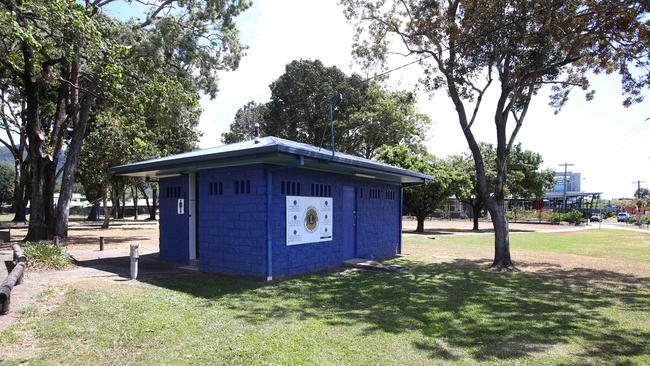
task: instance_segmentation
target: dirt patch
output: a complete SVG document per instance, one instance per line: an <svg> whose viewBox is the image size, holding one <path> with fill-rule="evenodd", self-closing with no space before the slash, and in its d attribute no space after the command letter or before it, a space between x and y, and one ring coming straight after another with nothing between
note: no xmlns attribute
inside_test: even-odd
<svg viewBox="0 0 650 366"><path fill-rule="evenodd" d="M65 244L70 248L75 249L87 248L85 249L99 248L99 237L105 237L105 250L128 248L130 244L139 244L141 248L154 249L158 250L159 236L158 226L148 225L140 227L115 227L107 229L93 228L79 228L73 227L69 229L69 236ZM12 232L12 237L19 240L25 237L27 229L14 229Z"/></svg>

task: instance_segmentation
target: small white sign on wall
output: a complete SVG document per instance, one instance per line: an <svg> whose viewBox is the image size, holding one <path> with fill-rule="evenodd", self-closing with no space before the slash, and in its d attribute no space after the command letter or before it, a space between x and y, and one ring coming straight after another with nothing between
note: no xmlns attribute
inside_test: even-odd
<svg viewBox="0 0 650 366"><path fill-rule="evenodd" d="M179 215L183 215L184 213L184 199L180 198L182 199L178 199L177 204L177 212Z"/></svg>
<svg viewBox="0 0 650 366"><path fill-rule="evenodd" d="M328 241L332 240L333 227L332 208L332 198L318 197L290 196L286 196L286 245L295 245L309 243Z"/></svg>

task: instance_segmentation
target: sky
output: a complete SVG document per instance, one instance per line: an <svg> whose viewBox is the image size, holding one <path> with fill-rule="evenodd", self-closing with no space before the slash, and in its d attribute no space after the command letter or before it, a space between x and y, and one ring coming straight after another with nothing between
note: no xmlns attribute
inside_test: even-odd
<svg viewBox="0 0 650 366"><path fill-rule="evenodd" d="M581 93L575 92L558 115L548 105L548 92L543 90L533 101L517 139L525 149L539 152L544 160L543 167L562 170L559 164L567 162L575 165L569 169L582 174L582 191L603 192L606 198L631 197L636 189L636 180L646 181L641 186L650 186L650 119L650 94L645 102L626 108L622 106L620 79L615 76L594 76L590 81L596 90L594 100L587 102ZM336 1L314 0L254 0L253 6L237 19L241 40L249 47L237 70L220 73L219 94L213 101L205 96L201 98L202 113L199 128L203 135L198 146L205 148L220 145L221 134L227 131L237 110L249 101L266 102L270 97L269 84L283 73L286 64L296 59L319 59L327 66L336 66L348 74L354 72L371 76L375 71L363 71L351 56L353 31ZM418 65L413 65L391 73L387 83L388 88L411 90L418 94L418 109L433 119L425 143L431 153L439 157L467 151L467 144L459 126L453 104L442 89L431 96L416 87L422 71ZM473 130L478 140L496 143L495 130L489 107L495 99L495 95L487 93ZM137 10L119 5L109 10L112 15L122 18L133 16ZM391 59L389 68L408 63L411 59L396 56Z"/></svg>

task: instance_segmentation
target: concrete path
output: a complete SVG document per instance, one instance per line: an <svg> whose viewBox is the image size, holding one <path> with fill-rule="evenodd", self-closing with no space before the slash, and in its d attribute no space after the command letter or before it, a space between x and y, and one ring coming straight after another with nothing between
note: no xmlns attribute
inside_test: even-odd
<svg viewBox="0 0 650 366"><path fill-rule="evenodd" d="M646 234L650 234L650 229L645 229L637 227L637 226L621 224L609 223L603 223L601 228L608 229L612 229L629 231L642 233ZM595 223L590 224L595 228L597 229L599 224Z"/></svg>
<svg viewBox="0 0 650 366"><path fill-rule="evenodd" d="M101 251L90 249L72 249L67 252L76 260L76 265L69 270L55 271L26 271L23 283L12 290L11 309L8 314L0 316L0 332L15 322L21 310L36 301L36 297L52 285L64 285L79 279L103 277L115 281L129 281L130 266L129 249L122 249ZM187 267L181 268L169 263L159 261L157 251L141 249L140 255L138 280L149 280L156 277L174 275L188 275L197 272ZM13 255L11 250L4 247L0 251L0 259L2 263L0 271L0 278L4 279L7 274L6 261L11 261Z"/></svg>

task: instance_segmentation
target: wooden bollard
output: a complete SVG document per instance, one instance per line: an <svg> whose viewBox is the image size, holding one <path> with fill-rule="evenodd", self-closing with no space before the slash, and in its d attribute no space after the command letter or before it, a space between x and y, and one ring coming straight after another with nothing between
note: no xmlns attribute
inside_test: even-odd
<svg viewBox="0 0 650 366"><path fill-rule="evenodd" d="M103 251L104 249L104 244L105 242L104 237L100 237L99 243L100 249L98 250Z"/></svg>
<svg viewBox="0 0 650 366"><path fill-rule="evenodd" d="M59 238L58 236L54 236L53 239L53 241L54 245L59 246Z"/></svg>

